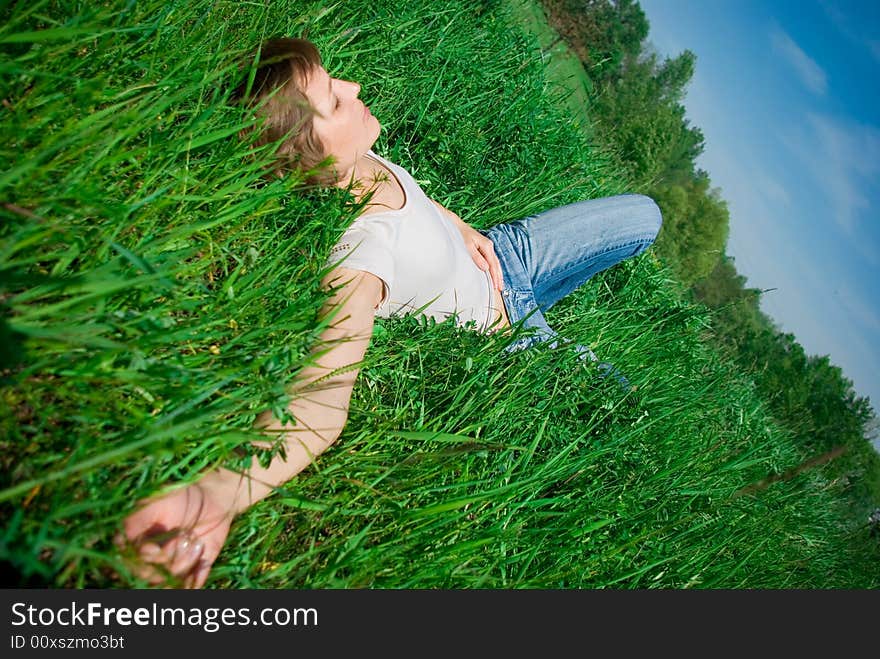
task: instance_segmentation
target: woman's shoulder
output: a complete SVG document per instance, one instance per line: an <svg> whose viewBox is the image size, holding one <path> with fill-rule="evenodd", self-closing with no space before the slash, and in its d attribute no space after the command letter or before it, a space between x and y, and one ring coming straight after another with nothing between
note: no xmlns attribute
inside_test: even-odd
<svg viewBox="0 0 880 659"><path fill-rule="evenodd" d="M365 194L371 195L361 214L369 214L393 211L394 212L404 210L407 204L407 193L396 171L391 167L389 162L370 151L364 164L361 179Z"/></svg>
<svg viewBox="0 0 880 659"><path fill-rule="evenodd" d="M379 162L389 168L396 169L401 166L384 157L374 151L371 149L366 152L366 155L374 160Z"/></svg>

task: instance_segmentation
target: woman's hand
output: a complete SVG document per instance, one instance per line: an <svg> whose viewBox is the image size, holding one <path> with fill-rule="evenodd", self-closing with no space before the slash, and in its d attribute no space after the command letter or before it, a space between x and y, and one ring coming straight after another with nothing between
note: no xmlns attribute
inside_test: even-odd
<svg viewBox="0 0 880 659"><path fill-rule="evenodd" d="M338 438L346 423L351 394L373 332L375 311L382 298L383 282L378 276L362 271L336 267L322 279L322 287L331 292L318 317L322 320L333 314L314 347L312 362L303 368L287 389L292 398L287 410L297 423L283 423L267 411L259 415L256 427L271 436L272 442L285 441L285 455L277 455L266 468L253 458L245 473L219 468L203 474L194 484L141 502L139 508L124 520L124 530L114 541L124 552L133 573L155 585L201 587L226 540L233 517L270 494L277 486L287 482L306 467ZM265 448L266 443L258 441L253 445Z"/></svg>
<svg viewBox="0 0 880 659"><path fill-rule="evenodd" d="M126 553L130 568L134 574L154 585L181 586L188 588L199 588L204 584L212 566L225 542L232 519L232 513L215 490L198 482L184 488L141 502L141 507L124 519L124 533L117 536L114 543Z"/></svg>
<svg viewBox="0 0 880 659"><path fill-rule="evenodd" d="M494 250L494 246L491 240L463 221L458 215L447 209L437 202L432 200L439 209L450 218L459 230L466 246L478 268L483 271L489 271L494 287L500 291L503 290L503 277L500 262Z"/></svg>
<svg viewBox="0 0 880 659"><path fill-rule="evenodd" d="M466 246L478 268L484 271L489 271L494 287L499 290L503 290L503 277L499 259L495 253L493 241L462 221L458 226Z"/></svg>

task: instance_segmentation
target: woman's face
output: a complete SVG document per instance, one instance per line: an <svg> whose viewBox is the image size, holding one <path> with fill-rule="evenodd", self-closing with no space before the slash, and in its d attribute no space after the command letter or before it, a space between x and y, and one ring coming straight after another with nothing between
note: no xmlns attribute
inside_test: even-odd
<svg viewBox="0 0 880 659"><path fill-rule="evenodd" d="M345 184L356 163L362 155L371 149L379 135L381 127L378 121L358 97L360 85L354 82L331 78L323 67L319 67L312 71L305 92L311 104L317 111L313 119L314 130L324 146L327 154L335 157L337 170L340 174L340 184Z"/></svg>

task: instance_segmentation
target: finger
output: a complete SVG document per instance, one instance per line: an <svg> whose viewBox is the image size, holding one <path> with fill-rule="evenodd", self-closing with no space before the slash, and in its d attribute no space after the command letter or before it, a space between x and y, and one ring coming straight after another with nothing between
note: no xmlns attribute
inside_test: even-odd
<svg viewBox="0 0 880 659"><path fill-rule="evenodd" d="M168 577L168 572L167 568L162 550L158 545L150 543L139 547L136 557L125 560L126 564L134 576L153 585L157 585L166 581Z"/></svg>
<svg viewBox="0 0 880 659"><path fill-rule="evenodd" d="M119 536L114 541L121 544L121 550L132 549L135 553L123 558L128 568L135 577L155 586L162 585L175 587L177 578L188 573L200 558L203 550L203 543L186 533L180 533L180 529L175 529L173 534L169 533L155 534L150 529L144 534L131 540Z"/></svg>
<svg viewBox="0 0 880 659"><path fill-rule="evenodd" d="M211 569L212 562L203 558L194 566L187 580L186 588L201 588L206 581Z"/></svg>
<svg viewBox="0 0 880 659"><path fill-rule="evenodd" d="M138 579L146 582L151 585L158 585L166 582L169 576L166 570L157 567L141 564L132 567L132 574Z"/></svg>
<svg viewBox="0 0 880 659"><path fill-rule="evenodd" d="M192 562L190 556L192 542L184 543L182 539L172 541L162 545L150 542L145 543L138 548L137 562L132 565L132 572L139 578L147 581L153 585L173 585L175 577L186 571L188 562L191 567Z"/></svg>
<svg viewBox="0 0 880 659"><path fill-rule="evenodd" d="M489 264L485 258L477 248L471 251L472 258L474 262L480 270L485 271L489 270L490 268Z"/></svg>
<svg viewBox="0 0 880 659"><path fill-rule="evenodd" d="M154 543L146 543L139 548L138 555L140 559L148 563L156 563L163 562L165 559L161 546Z"/></svg>
<svg viewBox="0 0 880 659"><path fill-rule="evenodd" d="M201 558L204 550L204 543L199 539L190 536L186 536L177 543L170 557L169 569L172 574L181 577L186 576L195 566Z"/></svg>
<svg viewBox="0 0 880 659"><path fill-rule="evenodd" d="M503 277L500 262L494 250L494 247L491 241L488 241L488 245L483 252L487 261L494 286L499 290L503 290Z"/></svg>
<svg viewBox="0 0 880 659"><path fill-rule="evenodd" d="M496 287L499 291L503 290L504 285L503 278L503 273L501 268L500 261L493 252L492 258L490 261L490 267L492 274L492 278L496 285Z"/></svg>
<svg viewBox="0 0 880 659"><path fill-rule="evenodd" d="M113 537L112 541L117 550L121 552L125 550L128 546L128 540L126 536L121 532L117 532Z"/></svg>
<svg viewBox="0 0 880 659"><path fill-rule="evenodd" d="M139 545L133 543L121 533L117 533L112 541L120 553L121 562L135 578L155 582L159 576L154 566L150 565L160 560L161 549L157 544L149 543Z"/></svg>
<svg viewBox="0 0 880 659"><path fill-rule="evenodd" d="M139 553L142 562L131 567L133 572L138 578L146 581L153 586L160 586L166 588L176 588L182 585L181 579L186 579L200 559L201 551L193 541L168 543L162 547L154 544L144 545Z"/></svg>
<svg viewBox="0 0 880 659"><path fill-rule="evenodd" d="M187 588L201 588L205 583L209 575L211 569L220 552L222 545L222 539L219 546L206 538L205 550L203 551L199 560L194 566L187 577Z"/></svg>

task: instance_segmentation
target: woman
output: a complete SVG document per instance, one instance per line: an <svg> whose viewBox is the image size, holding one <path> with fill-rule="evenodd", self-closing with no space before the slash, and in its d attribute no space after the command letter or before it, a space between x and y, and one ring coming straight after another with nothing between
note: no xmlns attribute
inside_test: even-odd
<svg viewBox="0 0 880 659"><path fill-rule="evenodd" d="M265 468L254 461L246 475L223 469L206 472L197 482L151 500L127 517L118 544L133 543L140 562L134 570L156 584L173 575L185 586L201 587L225 541L233 517L303 470L342 433L357 372L372 334L374 318L403 313L421 313L441 320L455 314L456 323L486 332L505 331L518 322L537 331L511 342L508 350L518 350L538 340L557 340L542 313L599 271L643 251L655 240L662 222L655 202L637 194L575 203L479 233L434 200L430 200L406 171L371 151L382 127L359 97L359 84L329 77L313 44L301 39L275 39L263 44L252 84L240 87L237 95L261 117L257 145L279 142L277 174L299 170L313 183L348 188L364 208L333 249L328 262L332 267L322 283L330 295L319 316L329 322L312 353L312 360L291 385L289 410L297 425L283 425L266 410L256 424L268 437L265 447L282 441L286 458L278 456ZM626 380L605 362L599 366L627 386ZM577 346L582 356L597 360L588 348Z"/></svg>

